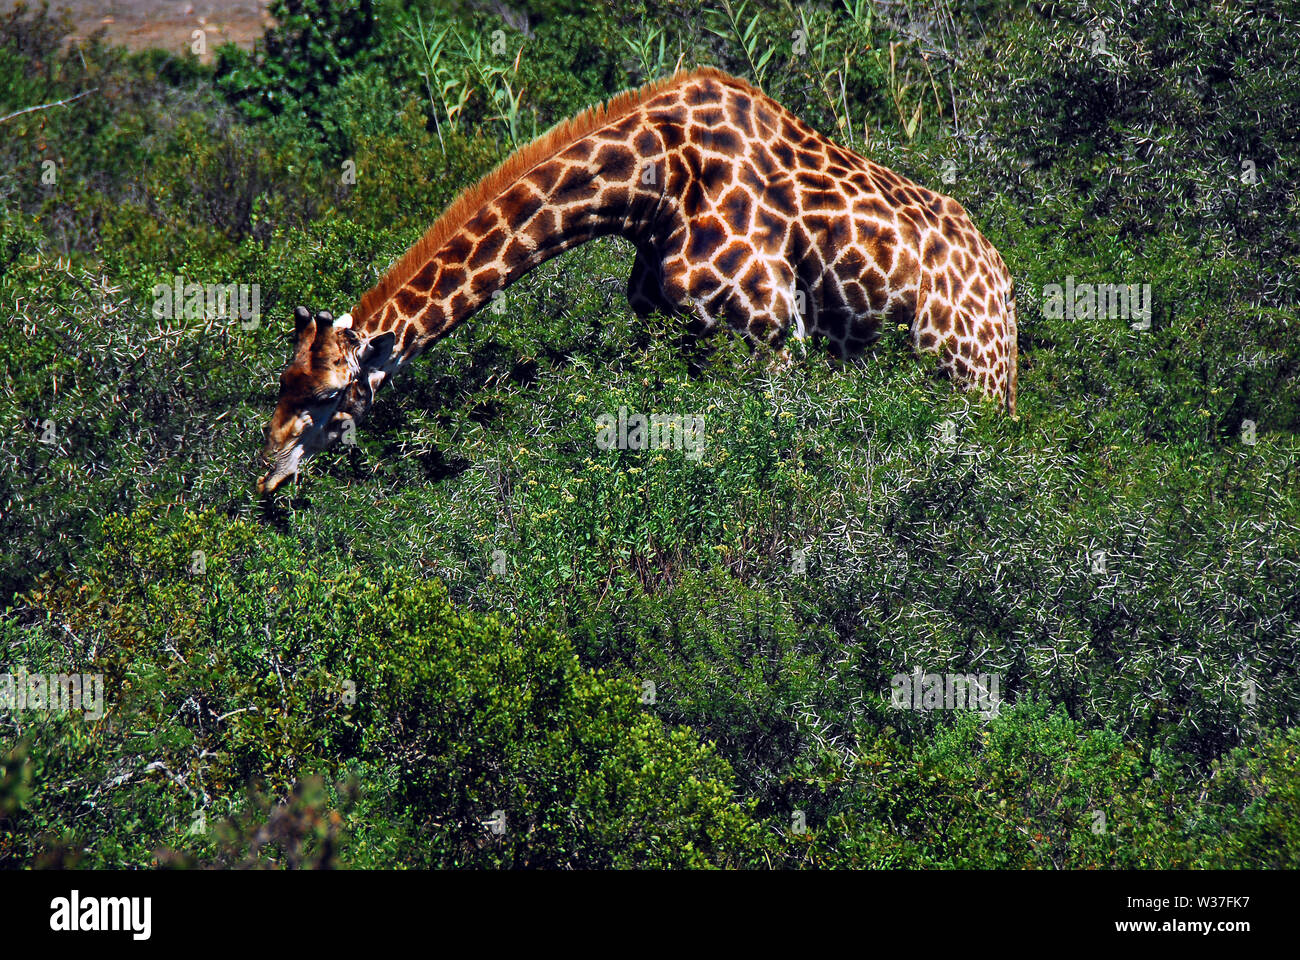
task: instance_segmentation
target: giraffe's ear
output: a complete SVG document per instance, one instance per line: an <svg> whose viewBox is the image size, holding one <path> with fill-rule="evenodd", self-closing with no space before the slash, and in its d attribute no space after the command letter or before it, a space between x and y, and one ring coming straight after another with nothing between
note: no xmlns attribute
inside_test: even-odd
<svg viewBox="0 0 1300 960"><path fill-rule="evenodd" d="M383 366L391 355L395 341L395 334L390 331L368 338L362 345L358 355L358 363L364 367Z"/></svg>

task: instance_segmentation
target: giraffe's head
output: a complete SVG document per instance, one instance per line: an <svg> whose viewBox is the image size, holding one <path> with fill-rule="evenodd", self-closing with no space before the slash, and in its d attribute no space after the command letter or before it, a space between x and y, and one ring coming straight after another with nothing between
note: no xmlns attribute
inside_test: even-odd
<svg viewBox="0 0 1300 960"><path fill-rule="evenodd" d="M346 313L336 321L324 310L314 316L300 305L295 312L295 354L281 375L278 404L265 431L266 441L263 457L267 470L258 481L258 491L268 495L296 474L303 458L336 445L367 409L392 348L392 333L366 337L353 330L351 317Z"/></svg>

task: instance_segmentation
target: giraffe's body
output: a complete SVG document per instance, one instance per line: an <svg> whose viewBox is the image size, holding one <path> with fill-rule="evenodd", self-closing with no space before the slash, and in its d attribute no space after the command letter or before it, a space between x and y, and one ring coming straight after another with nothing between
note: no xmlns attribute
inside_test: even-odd
<svg viewBox="0 0 1300 960"><path fill-rule="evenodd" d="M916 350L940 354L940 367L956 381L998 399L1014 413L1017 363L1015 309L1011 277L1001 257L957 204L831 142L750 85L707 67L677 75L582 113L520 150L463 195L356 306L344 330L323 315L314 320L299 308L297 357L286 373L267 448L274 465L263 487L271 490L295 471L299 457L332 442L327 436L366 411L378 385L512 282L548 258L601 235L622 235L637 247L627 295L634 310L678 312L701 332L722 323L772 345L789 335L825 337L843 356L867 347L885 322L906 324ZM303 412L318 437L293 458L285 454ZM322 407L322 386L338 392Z"/></svg>

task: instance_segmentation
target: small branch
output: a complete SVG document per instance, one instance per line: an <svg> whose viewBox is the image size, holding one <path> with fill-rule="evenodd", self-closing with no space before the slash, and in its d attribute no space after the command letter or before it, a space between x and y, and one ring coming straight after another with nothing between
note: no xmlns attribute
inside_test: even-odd
<svg viewBox="0 0 1300 960"><path fill-rule="evenodd" d="M27 107L9 114L0 118L0 124L15 117L31 112L68 104L73 102L92 93L97 92L99 88L93 88L66 99L49 103Z"/></svg>
<svg viewBox="0 0 1300 960"><path fill-rule="evenodd" d="M251 706L230 711L217 717L215 722L218 723L232 716L245 712L259 712L257 706Z"/></svg>

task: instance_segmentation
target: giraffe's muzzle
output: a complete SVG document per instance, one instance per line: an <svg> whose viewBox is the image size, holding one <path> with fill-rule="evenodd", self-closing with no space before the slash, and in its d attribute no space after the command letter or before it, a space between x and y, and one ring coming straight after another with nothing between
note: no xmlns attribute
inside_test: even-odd
<svg viewBox="0 0 1300 960"><path fill-rule="evenodd" d="M301 462L307 457L336 445L347 431L353 428L355 421L350 413L339 410L321 427L308 426L303 432L278 445L273 438L269 439L261 459L268 469L257 481L258 493L264 495L271 494L286 482L297 475Z"/></svg>
<svg viewBox="0 0 1300 960"><path fill-rule="evenodd" d="M264 461L269 465L266 473L257 480L257 487L259 494L268 496L289 480L296 476L300 462L307 453L300 440L285 450L269 456L264 455Z"/></svg>

